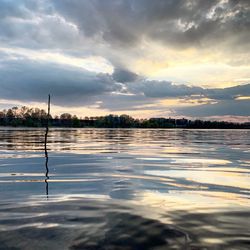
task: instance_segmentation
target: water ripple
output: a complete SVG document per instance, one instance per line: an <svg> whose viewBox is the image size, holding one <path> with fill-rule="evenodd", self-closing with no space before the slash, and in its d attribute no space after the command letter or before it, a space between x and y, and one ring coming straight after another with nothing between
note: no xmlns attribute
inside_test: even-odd
<svg viewBox="0 0 250 250"><path fill-rule="evenodd" d="M250 249L249 235L250 184L250 163L249 152L250 130L241 130L129 129L51 129L48 138L48 172L46 172L43 147L44 129L26 129L0 128L0 135L0 242L3 249L165 249Z"/></svg>

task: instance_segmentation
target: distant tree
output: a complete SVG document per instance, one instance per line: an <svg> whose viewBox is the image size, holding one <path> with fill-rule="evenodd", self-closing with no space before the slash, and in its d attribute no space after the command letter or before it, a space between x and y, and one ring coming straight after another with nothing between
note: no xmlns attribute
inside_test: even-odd
<svg viewBox="0 0 250 250"><path fill-rule="evenodd" d="M0 111L0 119L4 119L5 117L5 113L2 111Z"/></svg>
<svg viewBox="0 0 250 250"><path fill-rule="evenodd" d="M13 119L15 117L12 109L8 109L7 113L6 114L6 118L9 120Z"/></svg>
<svg viewBox="0 0 250 250"><path fill-rule="evenodd" d="M119 117L120 119L120 127L132 127L134 124L134 119L128 115L124 114Z"/></svg>
<svg viewBox="0 0 250 250"><path fill-rule="evenodd" d="M25 117L25 115L29 108L25 106L22 106L19 112L20 112L20 116L23 120Z"/></svg>
<svg viewBox="0 0 250 250"><path fill-rule="evenodd" d="M14 116L14 118L18 118L18 107L14 106L16 107L12 107L12 111Z"/></svg>
<svg viewBox="0 0 250 250"><path fill-rule="evenodd" d="M32 119L39 119L40 117L40 109L38 108L34 108L36 109L32 109L31 116Z"/></svg>
<svg viewBox="0 0 250 250"><path fill-rule="evenodd" d="M60 119L67 120L68 120L72 119L72 115L68 113L63 113L62 115L61 113Z"/></svg>
<svg viewBox="0 0 250 250"><path fill-rule="evenodd" d="M80 122L77 116L75 114L72 118L72 126L75 127L80 127Z"/></svg>
<svg viewBox="0 0 250 250"><path fill-rule="evenodd" d="M47 112L43 109L41 109L40 112L40 119L46 119L47 117ZM51 118L52 118L51 114L50 117Z"/></svg>

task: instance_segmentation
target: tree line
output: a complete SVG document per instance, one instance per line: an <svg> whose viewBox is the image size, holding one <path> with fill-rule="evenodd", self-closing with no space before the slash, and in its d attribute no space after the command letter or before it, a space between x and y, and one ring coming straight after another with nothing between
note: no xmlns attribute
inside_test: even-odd
<svg viewBox="0 0 250 250"><path fill-rule="evenodd" d="M215 129L219 128L224 129L250 129L250 123L235 123L224 121L213 121L193 120L189 120L184 118L180 119L166 118L158 118L140 119L136 119L128 115L111 115L95 117L91 117L79 118L75 115L68 113L64 113L59 116L48 116L44 109L35 108L31 108L24 106L19 108L17 107L13 107L7 110L0 111L0 126L9 126L18 127L22 126L27 127L42 127L46 126L47 120L49 118L49 125L53 127L74 127L78 128L85 127L110 128L196 128Z"/></svg>

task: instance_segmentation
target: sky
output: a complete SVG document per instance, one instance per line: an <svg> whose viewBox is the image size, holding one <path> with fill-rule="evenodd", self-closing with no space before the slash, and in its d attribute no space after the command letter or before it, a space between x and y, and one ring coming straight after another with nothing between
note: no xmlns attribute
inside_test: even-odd
<svg viewBox="0 0 250 250"><path fill-rule="evenodd" d="M139 118L158 117L181 117L241 121L250 121L250 0L242 0L103 0L0 0L0 109L25 105L31 107L45 108L48 94L52 95L52 115L68 112L83 117L111 114L128 114Z"/></svg>

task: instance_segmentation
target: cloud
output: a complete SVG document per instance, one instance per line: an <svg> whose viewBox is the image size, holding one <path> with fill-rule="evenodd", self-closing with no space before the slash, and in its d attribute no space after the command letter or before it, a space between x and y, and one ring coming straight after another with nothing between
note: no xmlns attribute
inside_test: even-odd
<svg viewBox="0 0 250 250"><path fill-rule="evenodd" d="M188 96L193 95L200 95L202 96L205 91L203 88L199 87L190 87L186 85L176 85L171 82L167 81L155 81L143 80L145 81L141 81L127 84L129 92L142 93L147 97L162 98L172 98Z"/></svg>
<svg viewBox="0 0 250 250"><path fill-rule="evenodd" d="M141 93L147 97L154 98L180 98L184 97L197 98L202 98L207 97L215 100L219 100L234 99L239 96L246 96L250 95L250 84L234 86L235 87L221 88L204 88L195 86L191 86L183 84L174 84L169 81L156 81L145 80L126 84L128 91L132 93Z"/></svg>
<svg viewBox="0 0 250 250"><path fill-rule="evenodd" d="M26 8L24 3L22 3L22 1L15 2L13 1L12 1L5 0L1 1L0 15L0 19L11 18L11 17L22 18L24 19L28 17L29 16L29 12L27 8Z"/></svg>
<svg viewBox="0 0 250 250"><path fill-rule="evenodd" d="M201 105L190 107L188 107L176 108L176 112L181 115L188 116L204 117L205 118L209 116L226 116L230 115L237 116L250 116L250 108L249 110L250 104L250 100L242 100L238 101L232 100L224 100L214 104L202 105Z"/></svg>
<svg viewBox="0 0 250 250"><path fill-rule="evenodd" d="M139 43L143 38L157 39L171 46L183 47L187 47L195 45L206 46L215 41L222 43L226 40L232 45L237 46L237 41L247 46L249 38L249 31L248 33L250 5L249 1L240 0L238 1L223 1L213 0L209 1L195 0L184 1L182 0L162 0L155 2L148 0L112 1L114 0L76 1L63 0L61 1L55 1L54 6L55 10L69 20L77 24L80 30L87 36L101 36L107 43L119 46L131 46Z"/></svg>
<svg viewBox="0 0 250 250"><path fill-rule="evenodd" d="M128 70L119 68L115 68L113 73L112 76L115 81L123 83L129 82L133 82L140 78L137 74Z"/></svg>
<svg viewBox="0 0 250 250"><path fill-rule="evenodd" d="M245 84L247 85L241 85L225 88L209 89L206 91L207 93L206 95L211 98L215 99L220 100L234 99L239 96L246 96L250 95L250 84Z"/></svg>
<svg viewBox="0 0 250 250"><path fill-rule="evenodd" d="M10 0L3 0L0 4L0 12L1 24L0 40L4 41L11 38L11 43L18 44L25 46L23 40L28 41L27 46L34 46L53 47L57 43L58 47L82 47L88 38L97 46L104 45L105 43L113 49L124 51L136 46L138 50L144 40L154 40L162 42L171 47L184 48L197 46L204 47L212 47L221 45L225 48L234 49L231 53L244 50L245 51L249 46L250 2L245 0L232 1L216 0L205 1L199 0L178 0L174 1L170 0L160 0L156 2L149 0L131 0L127 1L99 0L84 1L74 0L49 1L23 0L18 1Z"/></svg>
<svg viewBox="0 0 250 250"><path fill-rule="evenodd" d="M8 46L18 46L23 48L42 49L51 49L66 48L70 49L82 40L78 33L77 27L72 23L66 21L63 16L58 15L53 9L49 1L19 0L21 1L7 0L0 1L0 43L4 44L8 44Z"/></svg>
<svg viewBox="0 0 250 250"><path fill-rule="evenodd" d="M118 90L120 89L120 85L114 82L111 76L107 74L97 74L76 67L72 67L56 64L33 61L25 59L26 60L10 60L2 65L0 67L0 76L1 88L0 97L4 99L11 99L27 101L43 101L46 97L48 93L52 94L54 103L64 106L79 106L91 100L91 96L96 96Z"/></svg>

